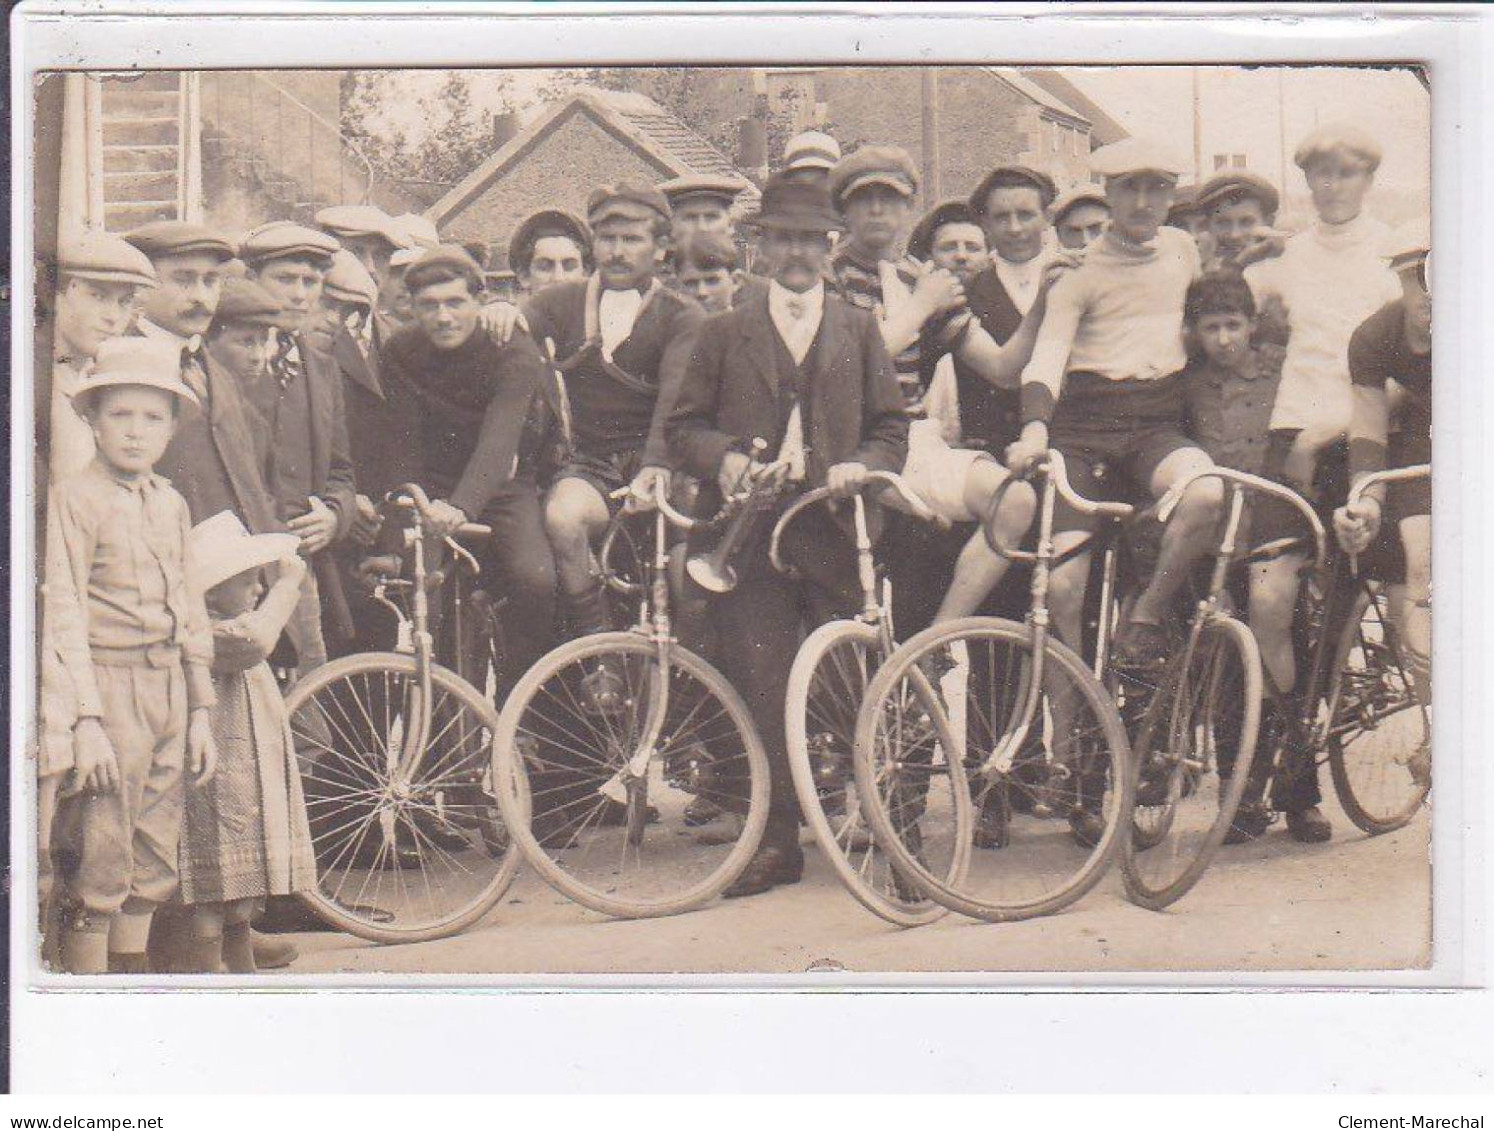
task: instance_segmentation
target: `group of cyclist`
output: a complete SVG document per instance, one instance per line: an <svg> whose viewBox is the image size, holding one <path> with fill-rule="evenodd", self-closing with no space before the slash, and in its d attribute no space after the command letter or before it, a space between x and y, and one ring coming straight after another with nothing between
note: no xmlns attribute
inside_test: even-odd
<svg viewBox="0 0 1494 1131"><path fill-rule="evenodd" d="M398 570L398 519L378 501L405 482L425 489L424 530L438 538L480 523L493 531L476 550L503 600L504 645L491 690L498 703L533 664L563 640L620 627L599 564L600 541L619 513L660 501L705 517L760 491L779 509L801 491L824 486L838 500L867 490L868 527L890 582L897 635L981 612L1022 620L1029 598L1004 549L1030 540L1039 501L1035 475L1057 451L1079 495L1157 500L1189 481L1156 531L1150 572L1124 603L1113 654L1125 671L1146 673L1165 663L1182 592L1197 563L1217 547L1226 491L1199 471L1215 463L1280 481L1305 496L1331 523L1345 551L1379 557L1421 699L1430 703L1430 487L1424 482L1371 489L1347 506L1349 483L1381 468L1429 462L1431 406L1429 225L1423 220L1392 231L1364 209L1382 152L1361 129L1332 125L1315 129L1295 150L1316 218L1293 236L1276 231L1277 189L1246 170L1221 171L1183 202L1182 165L1162 144L1131 137L1093 152L1096 184L1061 193L1046 172L1015 164L991 169L966 200L943 201L919 218L920 173L902 149L870 144L843 155L833 139L815 131L793 139L747 216L742 181L713 175L597 186L582 217L547 208L522 223L508 246L522 296L495 300L476 256L417 223L364 206L326 210L313 228L272 224L269 249L208 326L171 325L177 338L208 331L208 382L221 369L273 394L254 474L299 501L280 516L322 567L306 574L312 612L292 643L301 676L331 653L391 649L395 627L369 595L371 579ZM784 705L795 654L808 631L862 603L849 508L809 510L785 535L790 574L769 565L769 522L751 524L732 552L736 585L716 595L673 573L683 625L742 696L769 759L770 802L763 841L725 895L751 895L801 879L800 814L788 765ZM1293 638L1307 553L1293 508L1262 498L1249 515L1248 540L1285 547L1250 564L1246 607L1272 693L1263 698L1262 746L1300 681ZM1287 751L1270 797L1253 781L1229 831L1234 842L1262 836L1277 810L1299 842L1329 840L1312 751ZM1054 525L1050 604L1058 638L1082 652L1089 628L1092 516L1061 506ZM224 501L257 534L280 525L253 512L217 424L201 446ZM625 673L599 661L578 689L585 711L604 717L626 692ZM220 271L237 244L201 237L193 246L132 241L162 266L193 255ZM894 472L940 521L932 526L868 485L877 472ZM304 378L337 391L303 413L275 401ZM1076 805L1069 822L1081 845L1098 841L1100 816ZM234 349L235 327L270 341L270 357ZM173 318L169 285L155 321ZM697 534L687 552L711 551Z"/></svg>

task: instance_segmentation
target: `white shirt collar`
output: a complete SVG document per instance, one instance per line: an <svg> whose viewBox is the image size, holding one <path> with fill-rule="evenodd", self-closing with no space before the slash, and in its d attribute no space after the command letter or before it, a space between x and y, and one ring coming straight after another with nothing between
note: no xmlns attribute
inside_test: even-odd
<svg viewBox="0 0 1494 1131"><path fill-rule="evenodd" d="M791 300L803 304L804 320L817 324L823 310L825 290L823 281L819 281L808 291L800 293L791 291L775 280L769 282L768 299L770 313L776 322L781 318L789 318L789 308Z"/></svg>
<svg viewBox="0 0 1494 1131"><path fill-rule="evenodd" d="M990 254L996 270L997 277L1015 306L1025 316L1035 300L1044 270L1052 254L1046 247L1033 258L1023 263L1014 263L1001 258L995 251Z"/></svg>

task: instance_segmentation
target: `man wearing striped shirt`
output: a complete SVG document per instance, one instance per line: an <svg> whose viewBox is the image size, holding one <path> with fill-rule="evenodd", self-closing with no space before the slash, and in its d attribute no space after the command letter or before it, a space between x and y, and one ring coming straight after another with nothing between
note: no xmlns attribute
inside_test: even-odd
<svg viewBox="0 0 1494 1131"><path fill-rule="evenodd" d="M1063 453L1073 487L1090 498L1098 492L1096 465L1104 462L1159 498L1177 482L1212 461L1184 434L1182 390L1178 375L1186 363L1182 322L1186 288L1200 272L1199 254L1191 234L1162 225L1173 199L1181 166L1158 145L1132 137L1096 151L1091 166L1103 175L1112 218L1108 232L1088 248L1083 265L1054 284L1033 356L1022 376L1023 433L1008 453L1009 466L1019 471L1051 446ZM1223 498L1219 481L1208 478L1192 485L1166 528L1155 573L1116 638L1124 662L1153 667L1167 655L1163 627L1173 598L1193 563L1209 550ZM1054 571L1050 594L1056 627L1066 643L1078 647L1089 556L1081 554ZM1082 515L1061 513L1054 547L1060 555L1082 542L1089 522Z"/></svg>

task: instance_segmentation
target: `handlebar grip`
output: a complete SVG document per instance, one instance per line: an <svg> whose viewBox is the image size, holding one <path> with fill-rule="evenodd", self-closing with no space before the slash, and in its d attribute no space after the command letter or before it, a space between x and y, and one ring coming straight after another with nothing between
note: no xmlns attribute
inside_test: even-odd
<svg viewBox="0 0 1494 1131"><path fill-rule="evenodd" d="M1068 479L1065 460L1061 452L1050 448L1042 460L1044 471L1050 478L1060 498L1069 506L1083 515L1110 518L1122 521L1131 517L1136 509L1128 504L1087 499L1074 490Z"/></svg>
<svg viewBox="0 0 1494 1131"><path fill-rule="evenodd" d="M1359 502L1369 488L1378 485L1430 477L1431 471L1430 463L1372 472L1364 476L1350 488L1347 501L1350 506Z"/></svg>

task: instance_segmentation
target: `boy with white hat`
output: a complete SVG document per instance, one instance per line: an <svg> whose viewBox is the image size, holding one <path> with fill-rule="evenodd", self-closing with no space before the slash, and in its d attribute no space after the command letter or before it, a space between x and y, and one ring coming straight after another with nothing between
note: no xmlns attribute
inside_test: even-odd
<svg viewBox="0 0 1494 1131"><path fill-rule="evenodd" d="M182 405L196 403L196 396L181 378L181 350L171 342L119 337L101 345L96 367L74 392L73 405L92 428L98 450L92 462L53 491L47 533L46 646L54 649L73 689L73 764L42 787L60 793L52 845L69 904L62 944L62 965L71 973L146 973L145 950L152 914L176 889L184 769L201 781L212 775L215 756L207 719L214 697L209 671L213 645L200 589L190 584L186 545L191 523L186 502L153 468L166 448Z"/></svg>

